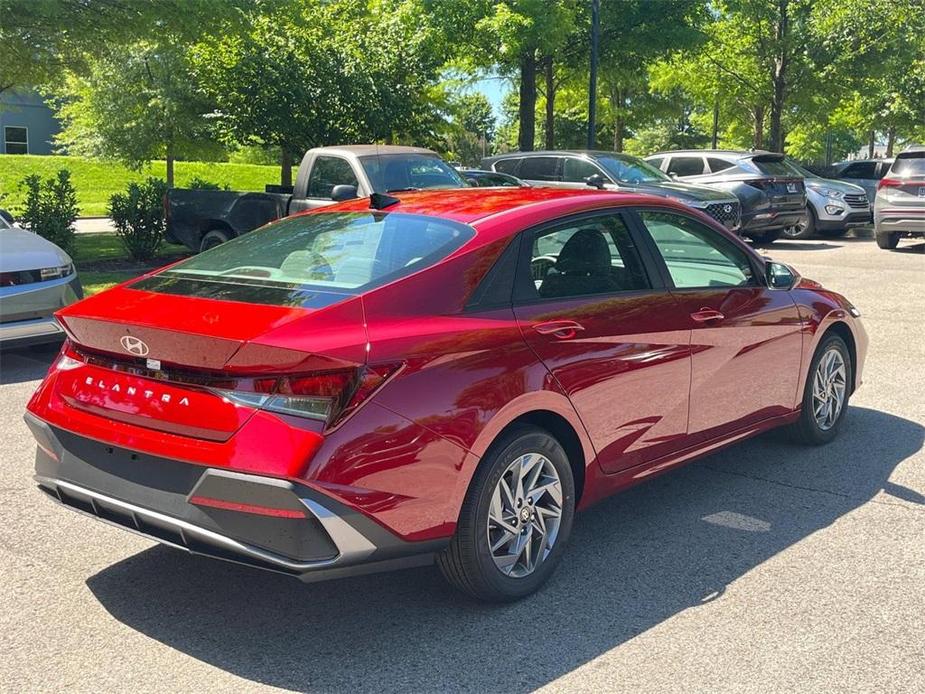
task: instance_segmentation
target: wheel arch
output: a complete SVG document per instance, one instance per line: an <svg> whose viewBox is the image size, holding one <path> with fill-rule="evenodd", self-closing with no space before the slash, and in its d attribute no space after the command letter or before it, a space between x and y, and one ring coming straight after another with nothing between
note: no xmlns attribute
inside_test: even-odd
<svg viewBox="0 0 925 694"><path fill-rule="evenodd" d="M832 323L822 332L814 350L813 355L820 344L830 335L838 335L845 343L848 348L852 375L849 394L854 392L856 385L858 363L857 346L853 332L849 326L844 322L839 319Z"/></svg>

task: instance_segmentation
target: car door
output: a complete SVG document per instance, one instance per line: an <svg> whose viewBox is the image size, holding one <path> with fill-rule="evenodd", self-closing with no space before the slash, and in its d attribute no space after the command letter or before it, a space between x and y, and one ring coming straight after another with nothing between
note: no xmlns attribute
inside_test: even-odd
<svg viewBox="0 0 925 694"><path fill-rule="evenodd" d="M768 288L759 266L741 244L683 213L641 209L638 214L672 294L686 316L691 333L692 373L688 433L692 443L723 436L759 421L790 412L795 408L802 353L802 324L799 312L788 291Z"/></svg>
<svg viewBox="0 0 925 694"><path fill-rule="evenodd" d="M529 156L522 159L517 176L534 186L545 187L562 187L561 164L561 157L555 156Z"/></svg>
<svg viewBox="0 0 925 694"><path fill-rule="evenodd" d="M305 187L305 198L294 198L290 204L290 213L331 205L335 202L331 196L335 185L349 185L357 188L358 196L365 194L364 188L358 180L357 175L349 161L342 157L330 155L317 155L312 162Z"/></svg>
<svg viewBox="0 0 925 694"><path fill-rule="evenodd" d="M615 190L619 188L608 174L594 162L576 156L562 157L561 187L589 189L587 179L592 176L600 176L606 188Z"/></svg>
<svg viewBox="0 0 925 694"><path fill-rule="evenodd" d="M524 233L514 295L515 314L525 339L573 403L592 440L604 471L613 472L662 456L683 446L686 432L688 391L690 379L689 318L653 271L652 261L639 246L636 232L631 232L621 212L611 211L564 220Z"/></svg>

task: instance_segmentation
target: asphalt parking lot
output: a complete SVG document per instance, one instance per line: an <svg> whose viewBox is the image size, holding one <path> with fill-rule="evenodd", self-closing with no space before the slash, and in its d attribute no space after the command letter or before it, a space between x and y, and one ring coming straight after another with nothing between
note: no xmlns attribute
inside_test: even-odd
<svg viewBox="0 0 925 694"><path fill-rule="evenodd" d="M54 355L54 350L8 352L0 360L0 690L13 692L86 691L253 691L268 689L327 691L685 691L708 692L819 691L925 692L925 243L904 241L899 252L880 251L869 237L778 243L765 252L846 295L861 309L871 340L863 387L853 399L841 437L828 447L807 450L767 434L610 499L580 516L563 565L543 592L518 604L498 608L472 604L444 586L433 567L312 585L238 566L187 555L56 507L32 485L33 443L21 419L25 404Z"/></svg>

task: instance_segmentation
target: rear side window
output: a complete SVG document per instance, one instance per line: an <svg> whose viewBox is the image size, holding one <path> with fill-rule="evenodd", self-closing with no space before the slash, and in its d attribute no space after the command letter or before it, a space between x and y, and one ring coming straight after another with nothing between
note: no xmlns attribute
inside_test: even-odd
<svg viewBox="0 0 925 694"><path fill-rule="evenodd" d="M522 160L520 157L500 160L495 162L493 167L495 171L512 175L517 175L517 171Z"/></svg>
<svg viewBox="0 0 925 694"><path fill-rule="evenodd" d="M559 158L555 157L529 157L524 159L521 165L518 176L523 179L542 181L558 181L562 180L557 171L559 162Z"/></svg>
<svg viewBox="0 0 925 694"><path fill-rule="evenodd" d="M474 235L472 228L458 223L426 216L395 213L314 213L288 218L232 240L171 267L137 286L148 289L167 291L170 280L187 283L181 293L197 296L215 296L214 284L236 288L228 294L237 300L251 301L251 295L263 297L260 302L299 306L301 301L292 298L295 289L357 293L432 265L459 247ZM273 288L279 291L274 300L271 295Z"/></svg>
<svg viewBox="0 0 925 694"><path fill-rule="evenodd" d="M656 157L644 160L653 166L657 168L661 168L664 157Z"/></svg>
<svg viewBox="0 0 925 694"><path fill-rule="evenodd" d="M574 158L565 158L563 162L563 171L562 180L568 182L574 182L578 183L585 182L587 178L593 175L603 175L601 171L593 164L585 160Z"/></svg>
<svg viewBox="0 0 925 694"><path fill-rule="evenodd" d="M358 188L358 182L351 166L347 161L338 157L320 156L316 158L309 177L307 195L309 197L330 199L334 187L338 185L350 185Z"/></svg>
<svg viewBox="0 0 925 694"><path fill-rule="evenodd" d="M704 158L697 156L672 156L669 161L668 169L668 173L683 177L683 176L702 175L704 172Z"/></svg>
<svg viewBox="0 0 925 694"><path fill-rule="evenodd" d="M680 288L701 288L739 286L746 286L753 283L753 272L746 253L731 242L707 227L687 217L677 214L647 211L640 211L640 216L664 260L675 287Z"/></svg>
<svg viewBox="0 0 925 694"><path fill-rule="evenodd" d="M874 179L876 162L859 162L850 165L845 168L841 175L842 178L857 179Z"/></svg>
<svg viewBox="0 0 925 694"><path fill-rule="evenodd" d="M518 276L517 300L524 302L532 300L562 298L648 289L650 285L638 251L621 216L615 214L570 222L536 232L530 242L530 273Z"/></svg>
<svg viewBox="0 0 925 694"><path fill-rule="evenodd" d="M904 178L921 177L925 177L925 152L921 153L917 152L911 154L901 155L895 160L890 170L890 174Z"/></svg>
<svg viewBox="0 0 925 694"><path fill-rule="evenodd" d="M707 161L709 168L712 173L716 173L736 166L732 163L722 159L714 157L708 157Z"/></svg>

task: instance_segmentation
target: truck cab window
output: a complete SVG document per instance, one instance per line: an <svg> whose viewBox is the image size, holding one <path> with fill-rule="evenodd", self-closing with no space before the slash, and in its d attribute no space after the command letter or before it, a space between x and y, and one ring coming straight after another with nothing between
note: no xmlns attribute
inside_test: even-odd
<svg viewBox="0 0 925 694"><path fill-rule="evenodd" d="M349 163L345 160L338 157L320 156L315 159L309 178L307 193L307 197L330 199L334 187L338 185L350 185L358 188L358 181Z"/></svg>

